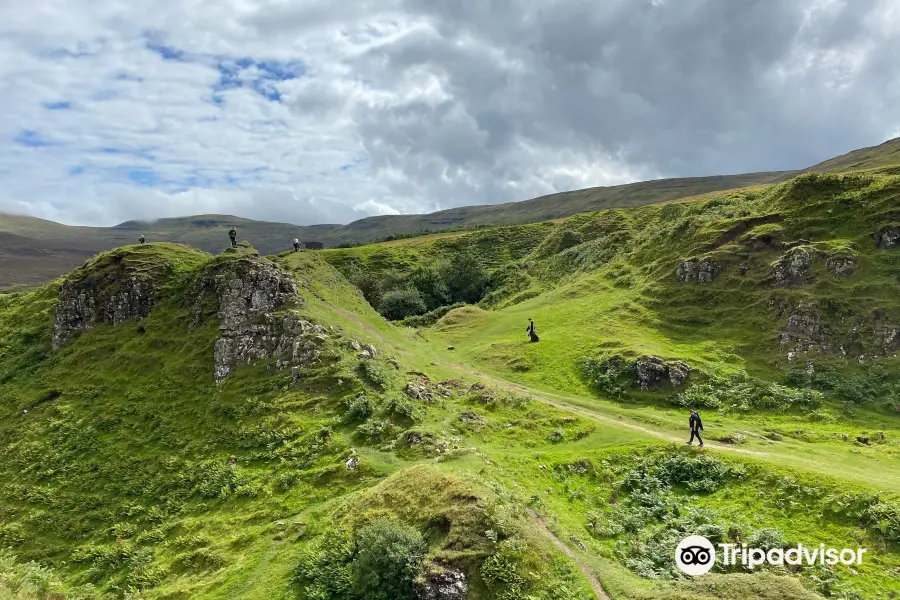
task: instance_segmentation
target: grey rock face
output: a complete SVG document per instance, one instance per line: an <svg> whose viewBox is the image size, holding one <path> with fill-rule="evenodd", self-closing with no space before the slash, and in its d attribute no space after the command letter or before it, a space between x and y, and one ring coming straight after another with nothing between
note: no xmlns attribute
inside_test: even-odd
<svg viewBox="0 0 900 600"><path fill-rule="evenodd" d="M319 346L327 340L324 327L300 317L298 313L288 309L302 304L293 277L266 261L253 257L246 257L220 264L193 283L186 301L194 306L192 324L196 326L203 322L205 299L210 296L214 297L219 323L219 334L214 346L214 378L219 385L236 366L260 360L277 359L276 368L292 367L292 381L295 386L300 380L299 367L315 362L319 356Z"/></svg>
<svg viewBox="0 0 900 600"><path fill-rule="evenodd" d="M789 287L801 285L807 282L812 272L812 266L816 256L815 252L810 249L799 247L790 250L782 256L780 260L775 264L772 275L773 283L776 287Z"/></svg>
<svg viewBox="0 0 900 600"><path fill-rule="evenodd" d="M781 347L793 352L815 350L828 352L828 328L818 313L812 307L802 304L791 312L787 323L780 336Z"/></svg>
<svg viewBox="0 0 900 600"><path fill-rule="evenodd" d="M721 266L713 261L708 259L703 259L699 261L692 260L681 263L676 270L676 280L680 282L691 283L708 284L712 282L721 270Z"/></svg>
<svg viewBox="0 0 900 600"><path fill-rule="evenodd" d="M124 275L123 278L114 280L83 278L69 278L63 284L58 295L58 302L54 318L52 337L52 346L54 351L69 341L74 334L90 329L98 324L105 323L118 325L128 320L142 319L148 316L157 300L154 282Z"/></svg>
<svg viewBox="0 0 900 600"><path fill-rule="evenodd" d="M873 236L879 249L888 249L896 247L900 244L900 227L892 226L890 227L886 227L875 233Z"/></svg>
<svg viewBox="0 0 900 600"><path fill-rule="evenodd" d="M468 584L464 573L458 570L450 568L441 569L433 568L415 581L414 586L417 600L466 600L468 593Z"/></svg>
<svg viewBox="0 0 900 600"><path fill-rule="evenodd" d="M830 272L835 275L845 277L850 275L856 270L856 258L850 255L840 255L831 257L826 261L826 265L829 271Z"/></svg>
<svg viewBox="0 0 900 600"><path fill-rule="evenodd" d="M658 387L667 379L675 387L683 385L687 377L693 371L684 361L667 361L655 356L649 355L638 358L635 364L637 375L637 384L643 391Z"/></svg>

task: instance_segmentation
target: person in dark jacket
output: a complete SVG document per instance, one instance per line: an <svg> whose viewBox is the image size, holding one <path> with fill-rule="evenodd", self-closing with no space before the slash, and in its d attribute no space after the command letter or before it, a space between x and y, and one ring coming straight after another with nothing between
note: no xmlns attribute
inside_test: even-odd
<svg viewBox="0 0 900 600"><path fill-rule="evenodd" d="M529 319L529 324L526 331L529 335L531 342L538 342L539 340L538 336L536 335L534 321L531 319Z"/></svg>
<svg viewBox="0 0 900 600"><path fill-rule="evenodd" d="M237 245L236 238L237 234L235 226L232 226L230 230L229 231L229 235L232 247L236 246Z"/></svg>
<svg viewBox="0 0 900 600"><path fill-rule="evenodd" d="M145 242L145 237L142 233L139 238L139 242L140 244L144 244Z"/></svg>
<svg viewBox="0 0 900 600"><path fill-rule="evenodd" d="M692 409L690 412L689 423L691 431L690 439L687 443L688 445L692 445L695 435L699 441L699 447L703 448L704 444L700 433L703 429L702 421L697 411Z"/></svg>
<svg viewBox="0 0 900 600"><path fill-rule="evenodd" d="M300 248L300 242L298 238L295 238L293 242L294 252L299 252Z"/></svg>

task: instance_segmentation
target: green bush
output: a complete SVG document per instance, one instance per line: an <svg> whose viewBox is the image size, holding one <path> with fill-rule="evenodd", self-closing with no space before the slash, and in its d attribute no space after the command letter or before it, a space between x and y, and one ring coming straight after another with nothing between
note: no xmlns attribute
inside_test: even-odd
<svg viewBox="0 0 900 600"><path fill-rule="evenodd" d="M448 313L453 310L467 305L463 303L456 303L449 305L440 307L421 315L404 318L401 322L402 326L413 327L427 327L435 324Z"/></svg>
<svg viewBox="0 0 900 600"><path fill-rule="evenodd" d="M345 410L343 421L347 423L361 422L365 421L374 414L374 405L371 399L364 393L357 394L359 395L343 399L343 403Z"/></svg>
<svg viewBox="0 0 900 600"><path fill-rule="evenodd" d="M381 284L381 279L376 274L364 271L357 271L350 279L351 283L357 287L362 293L367 302L374 307L380 306L383 295Z"/></svg>
<svg viewBox="0 0 900 600"><path fill-rule="evenodd" d="M339 529L331 532L314 545L306 549L301 555L300 561L294 576L294 580L302 590L304 597L310 600L348 600L352 598L353 586L351 564L355 549L355 542L346 531Z"/></svg>
<svg viewBox="0 0 900 600"><path fill-rule="evenodd" d="M378 518L359 531L356 544L357 552L352 564L352 571L354 590L359 597L368 600L414 600L413 580L420 570L428 549L427 545L419 531L408 525L386 518Z"/></svg>
<svg viewBox="0 0 900 600"><path fill-rule="evenodd" d="M405 288L390 291L386 293L383 298L379 309L382 315L391 320L400 320L408 317L420 315L427 311L427 307L419 291L414 288Z"/></svg>
<svg viewBox="0 0 900 600"><path fill-rule="evenodd" d="M673 395L669 400L677 406L688 408L704 408L741 411L764 410L783 412L797 408L809 410L819 407L824 397L821 391L805 388L794 388L753 378L745 374L729 377L711 377L707 383L694 385L684 391Z"/></svg>
<svg viewBox="0 0 900 600"><path fill-rule="evenodd" d="M441 275L447 286L451 302L460 302L472 304L477 303L484 295L491 277L488 272L481 264L474 254L467 252L456 256L453 260L442 263L439 268Z"/></svg>
<svg viewBox="0 0 900 600"><path fill-rule="evenodd" d="M562 232L557 250L562 251L581 244L584 242L584 237L580 232L568 229Z"/></svg>
<svg viewBox="0 0 900 600"><path fill-rule="evenodd" d="M426 311L432 311L440 307L450 303L450 296L447 284L438 269L432 265L417 265L410 274L408 280L409 284L419 292L426 306Z"/></svg>
<svg viewBox="0 0 900 600"><path fill-rule="evenodd" d="M359 367L361 374L365 380L373 386L381 390L387 389L394 377L394 370L379 361L373 360L366 360L361 362Z"/></svg>
<svg viewBox="0 0 900 600"><path fill-rule="evenodd" d="M609 398L619 400L627 399L630 394L629 390L636 377L636 370L635 361L626 360L619 356L597 358L591 357L581 359L580 364L582 375L597 391Z"/></svg>

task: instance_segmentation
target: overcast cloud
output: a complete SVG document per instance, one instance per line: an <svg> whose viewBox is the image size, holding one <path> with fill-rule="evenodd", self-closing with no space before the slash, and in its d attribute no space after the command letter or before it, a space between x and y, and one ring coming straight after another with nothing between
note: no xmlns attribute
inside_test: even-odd
<svg viewBox="0 0 900 600"><path fill-rule="evenodd" d="M900 4L895 0L383 0L0 0L0 209L76 224L110 225L129 219L213 213L301 223L345 222L368 215L434 211L455 206L520 200L556 191L654 178L801 168L837 154L900 136Z"/></svg>

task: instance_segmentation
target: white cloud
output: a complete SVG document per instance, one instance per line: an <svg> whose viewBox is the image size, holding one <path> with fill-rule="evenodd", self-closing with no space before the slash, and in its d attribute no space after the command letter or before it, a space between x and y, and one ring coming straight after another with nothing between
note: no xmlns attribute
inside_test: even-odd
<svg viewBox="0 0 900 600"><path fill-rule="evenodd" d="M111 224L130 219L214 212L305 223L346 221L368 215L422 212L469 204L506 202L563 190L646 178L799 167L877 141L898 123L900 80L896 5L888 0L751 1L724 5L714 0L592 3L509 0L483 4L360 0L349 5L316 0L134 0L15 0L0 5L0 208L78 224Z"/></svg>

